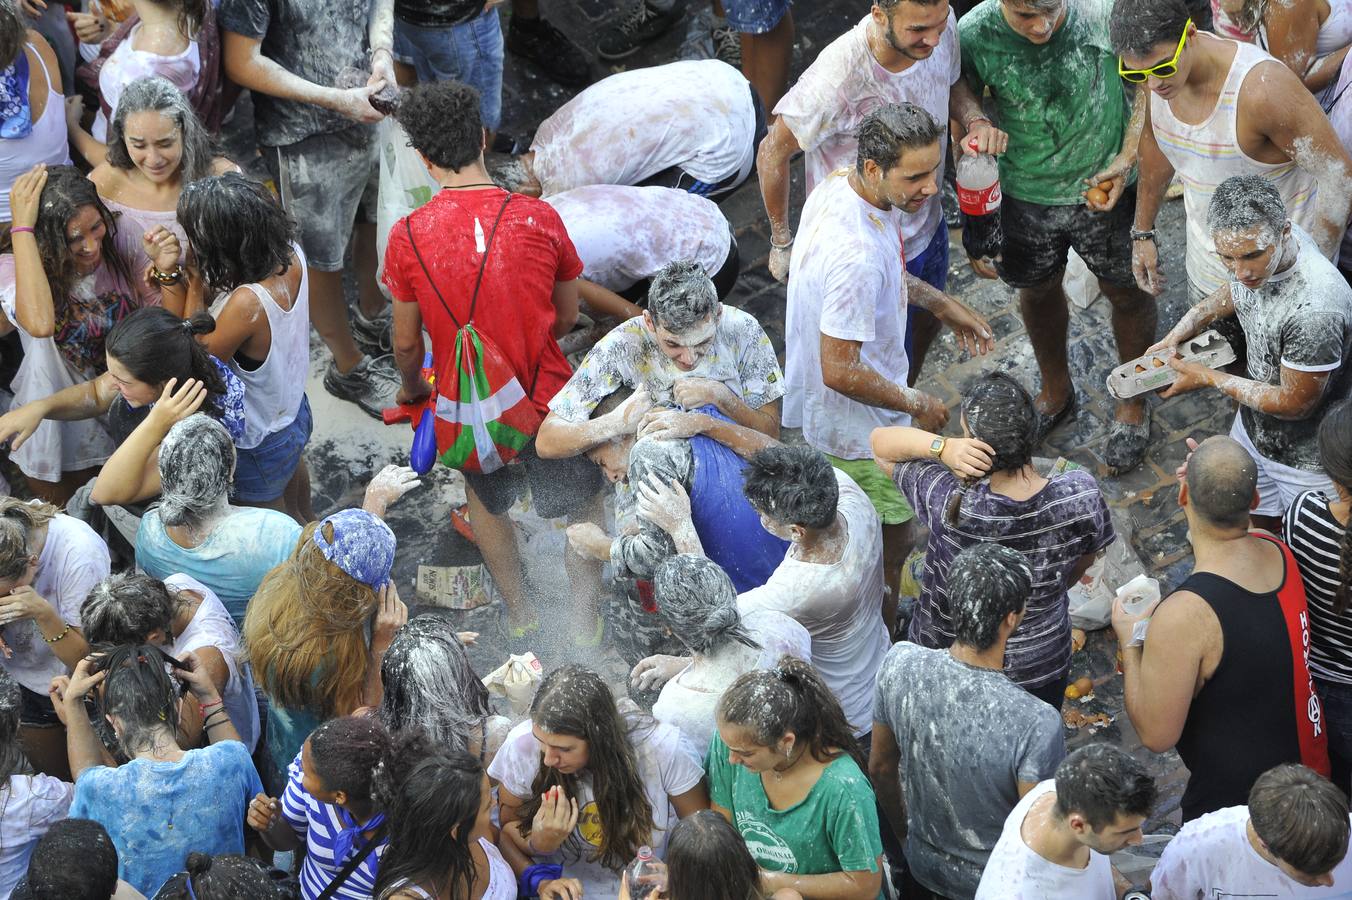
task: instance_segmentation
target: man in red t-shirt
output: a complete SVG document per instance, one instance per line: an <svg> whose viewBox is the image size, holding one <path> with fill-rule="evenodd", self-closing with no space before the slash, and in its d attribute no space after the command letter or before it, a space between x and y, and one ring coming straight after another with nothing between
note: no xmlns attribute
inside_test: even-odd
<svg viewBox="0 0 1352 900"><path fill-rule="evenodd" d="M404 94L397 118L442 190L428 203L395 224L389 236L383 278L394 299L394 353L403 381L397 400L406 403L425 399L430 391L419 373L424 356L423 327L431 335L434 360L439 371L445 354L453 353L457 326L448 311L465 323L483 262L474 315L475 329L498 345L541 414L572 372L556 340L574 326L579 308L577 280L584 268L556 211L538 199L509 194L492 183L483 165L484 136L475 89L454 81L419 85ZM584 457L543 461L534 452L533 441L519 457L520 462L487 475L465 473L471 522L483 557L506 603L513 636L522 636L538 627L535 612L524 603L522 564L508 509L529 483L534 508L541 517L600 522L600 470ZM575 593L589 614L580 624L584 642L600 642L596 605L600 590L600 567L569 554L564 561Z"/></svg>

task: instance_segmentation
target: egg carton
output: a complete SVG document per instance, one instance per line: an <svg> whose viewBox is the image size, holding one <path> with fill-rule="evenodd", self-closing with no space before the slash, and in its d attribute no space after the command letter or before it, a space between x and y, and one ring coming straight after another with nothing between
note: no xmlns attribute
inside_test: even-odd
<svg viewBox="0 0 1352 900"><path fill-rule="evenodd" d="M1118 399L1127 399L1166 387L1177 380L1178 372L1168 365L1169 354L1163 352L1147 354L1118 366L1108 375L1106 384L1109 392ZM1183 361L1195 363L1214 369L1233 363L1237 356L1227 341L1217 331L1209 330L1178 344L1176 356Z"/></svg>

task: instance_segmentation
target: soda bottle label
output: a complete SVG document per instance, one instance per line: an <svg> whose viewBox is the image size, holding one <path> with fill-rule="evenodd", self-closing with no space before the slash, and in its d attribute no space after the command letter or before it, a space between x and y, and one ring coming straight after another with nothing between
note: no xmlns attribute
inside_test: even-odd
<svg viewBox="0 0 1352 900"><path fill-rule="evenodd" d="M957 194L960 208L963 213L970 216L983 216L996 211L1001 206L1001 194L999 181L983 189L974 189L957 186Z"/></svg>

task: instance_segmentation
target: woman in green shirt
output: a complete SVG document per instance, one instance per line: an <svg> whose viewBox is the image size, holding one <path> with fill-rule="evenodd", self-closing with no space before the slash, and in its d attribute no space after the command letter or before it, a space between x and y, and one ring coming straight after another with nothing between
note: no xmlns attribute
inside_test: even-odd
<svg viewBox="0 0 1352 900"><path fill-rule="evenodd" d="M706 764L712 806L736 827L761 870L762 887L768 893L782 889L797 890L805 900L874 900L882 895L881 841L873 791L864 772L864 760L836 698L809 664L785 655L775 668L744 673L723 695L717 709L717 733L712 739Z"/></svg>

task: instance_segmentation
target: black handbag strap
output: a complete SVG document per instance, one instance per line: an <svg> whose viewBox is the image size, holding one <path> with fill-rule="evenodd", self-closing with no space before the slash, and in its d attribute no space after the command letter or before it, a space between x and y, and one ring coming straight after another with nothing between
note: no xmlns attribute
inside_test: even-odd
<svg viewBox="0 0 1352 900"><path fill-rule="evenodd" d="M355 871L371 854L384 839L386 831L386 823L382 822L364 846L347 861L343 867L318 896L315 900L331 900L342 886L352 875Z"/></svg>
<svg viewBox="0 0 1352 900"><path fill-rule="evenodd" d="M510 201L512 194L508 192L496 216L482 257L476 280L466 324L472 323L486 263L492 248L497 229L506 207ZM411 230L411 216L405 216L406 233L415 256L433 290L457 329L464 327L451 311L419 252Z"/></svg>

